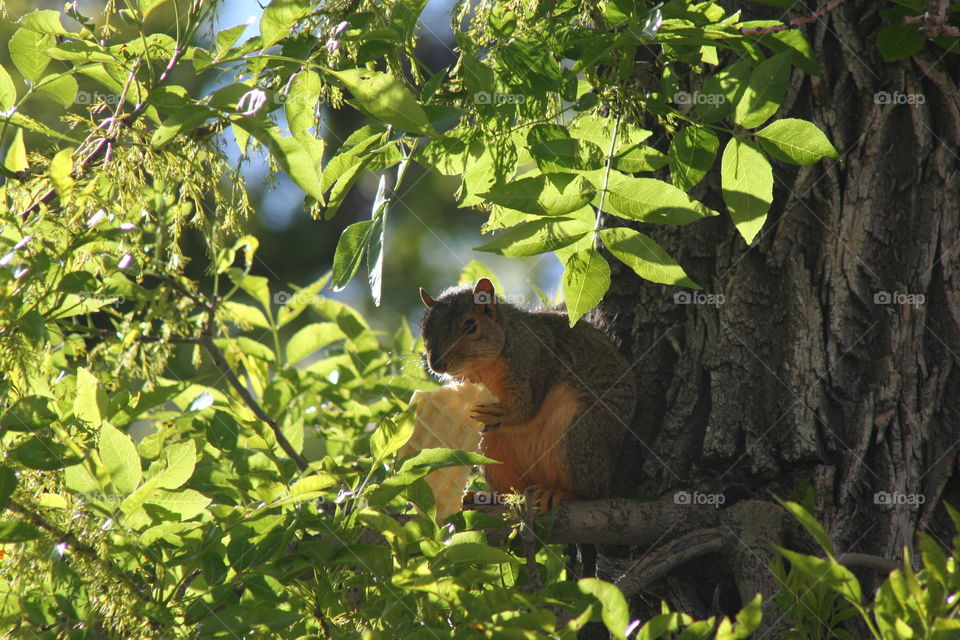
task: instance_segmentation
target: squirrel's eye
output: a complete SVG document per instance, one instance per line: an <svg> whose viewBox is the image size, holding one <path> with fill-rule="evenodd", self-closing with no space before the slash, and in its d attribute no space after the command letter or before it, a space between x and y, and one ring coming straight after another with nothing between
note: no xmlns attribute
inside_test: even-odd
<svg viewBox="0 0 960 640"><path fill-rule="evenodd" d="M464 335L468 335L474 333L477 328L477 322L473 319L467 319L463 325L463 331Z"/></svg>

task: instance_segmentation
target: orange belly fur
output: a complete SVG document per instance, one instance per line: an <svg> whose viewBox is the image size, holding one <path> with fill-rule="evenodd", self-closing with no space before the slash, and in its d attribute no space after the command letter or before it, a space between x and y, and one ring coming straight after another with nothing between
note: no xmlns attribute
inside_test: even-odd
<svg viewBox="0 0 960 640"><path fill-rule="evenodd" d="M483 435L480 445L481 454L503 463L498 465L488 465L483 472L492 489L498 492L522 491L532 485L539 485L545 489L559 489L574 494L578 493L572 484L560 440L576 418L579 406L579 396L573 388L565 384L557 384L549 391L535 416L526 424L503 427Z"/></svg>

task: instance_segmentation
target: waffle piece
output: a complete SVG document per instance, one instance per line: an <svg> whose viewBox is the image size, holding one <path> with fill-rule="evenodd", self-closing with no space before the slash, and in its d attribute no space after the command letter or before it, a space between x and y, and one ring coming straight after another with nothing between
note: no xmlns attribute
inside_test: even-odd
<svg viewBox="0 0 960 640"><path fill-rule="evenodd" d="M401 456L423 449L434 448L460 449L469 452L477 452L481 436L481 424L469 416L476 404L497 402L497 398L483 385L464 382L449 384L432 391L415 391L410 403L417 405L415 427L410 439L399 452ZM461 509L462 498L470 477L471 469L465 465L434 470L425 477L434 494L437 508L437 521L442 522L445 518Z"/></svg>

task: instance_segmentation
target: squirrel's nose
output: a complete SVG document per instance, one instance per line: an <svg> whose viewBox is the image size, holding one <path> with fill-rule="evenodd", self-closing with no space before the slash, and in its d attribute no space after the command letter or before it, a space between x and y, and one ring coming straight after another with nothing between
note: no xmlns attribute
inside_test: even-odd
<svg viewBox="0 0 960 640"><path fill-rule="evenodd" d="M434 372L438 373L442 373L446 371L448 367L447 363L444 359L440 358L435 359L431 358L430 361L430 367Z"/></svg>

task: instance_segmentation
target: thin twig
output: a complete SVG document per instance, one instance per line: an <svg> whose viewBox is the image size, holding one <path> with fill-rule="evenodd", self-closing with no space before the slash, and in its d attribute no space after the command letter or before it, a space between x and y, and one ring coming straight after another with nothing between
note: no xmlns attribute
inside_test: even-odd
<svg viewBox="0 0 960 640"><path fill-rule="evenodd" d="M803 25L815 22L846 0L831 0L831 1L808 16L795 18L781 24L768 27L752 28L741 28L740 33L744 35L760 35L774 33L796 28Z"/></svg>
<svg viewBox="0 0 960 640"><path fill-rule="evenodd" d="M145 601L140 595L145 592L145 586L142 581L137 581L124 571L105 558L93 547L79 540L72 532L61 529L56 525L43 519L35 510L29 509L15 499L11 499L7 508L17 513L36 527L44 530L51 534L74 550L104 568L110 575L115 577L126 586L133 596Z"/></svg>
<svg viewBox="0 0 960 640"><path fill-rule="evenodd" d="M525 491L524 508L523 545L525 550L529 579L529 590L536 591L542 590L543 586L536 560L537 540L534 529L535 511L534 488L530 487Z"/></svg>
<svg viewBox="0 0 960 640"><path fill-rule="evenodd" d="M284 451L297 465L301 471L306 470L309 466L307 462L292 446L283 434L278 423L269 416L240 381L229 365L224 354L215 344L210 335L205 335L200 338L200 342L208 352L217 368L239 395L246 405L252 410L256 417L268 425L274 433L277 442Z"/></svg>
<svg viewBox="0 0 960 640"><path fill-rule="evenodd" d="M947 24L947 13L949 2L948 0L929 0L926 12L921 16L917 16L911 17L907 16L903 17L903 24L917 24L922 25L918 30L930 38L934 38L944 35L956 38L960 38L960 28Z"/></svg>
<svg viewBox="0 0 960 640"><path fill-rule="evenodd" d="M74 167L73 176L78 179L82 176L83 172L87 166L101 157L109 147L111 142L119 134L112 132L117 121L115 117L110 125L110 133L99 140L93 150L88 154ZM55 194L55 188L50 188L19 214L20 218L24 218L38 209L41 205L49 202ZM183 47L177 45L163 73L154 87L154 90L163 83L184 52ZM140 101L131 112L119 120L124 128L128 127L142 115L148 105L147 101ZM118 101L119 106L123 101ZM78 151L83 148L83 144Z"/></svg>

